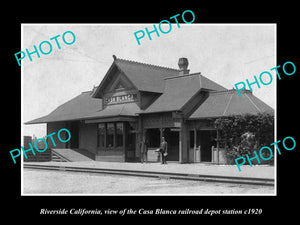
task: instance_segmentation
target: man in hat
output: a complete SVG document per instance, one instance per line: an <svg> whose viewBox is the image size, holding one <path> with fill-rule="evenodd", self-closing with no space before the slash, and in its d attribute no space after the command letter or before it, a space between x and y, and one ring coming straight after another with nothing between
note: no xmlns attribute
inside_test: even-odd
<svg viewBox="0 0 300 225"><path fill-rule="evenodd" d="M168 145L167 147L167 142L166 142L164 137L162 137L162 141L160 145L160 151L162 159L162 160L161 164L167 164L166 159L167 155L168 155L167 151Z"/></svg>

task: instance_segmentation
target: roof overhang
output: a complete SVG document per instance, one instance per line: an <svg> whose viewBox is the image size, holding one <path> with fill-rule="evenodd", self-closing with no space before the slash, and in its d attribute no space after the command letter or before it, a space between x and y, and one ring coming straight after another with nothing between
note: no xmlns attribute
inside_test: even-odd
<svg viewBox="0 0 300 225"><path fill-rule="evenodd" d="M83 121L87 124L95 123L110 122L137 122L137 117L133 117L117 116L119 117L115 117L99 118L90 119Z"/></svg>

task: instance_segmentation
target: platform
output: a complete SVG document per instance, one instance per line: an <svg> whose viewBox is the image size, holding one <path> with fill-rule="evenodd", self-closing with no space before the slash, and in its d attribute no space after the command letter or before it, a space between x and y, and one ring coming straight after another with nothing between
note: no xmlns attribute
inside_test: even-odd
<svg viewBox="0 0 300 225"><path fill-rule="evenodd" d="M211 176L245 178L270 179L275 179L275 170L273 166L263 165L259 165L251 167L247 165L241 167L242 171L240 173L235 165L225 165L205 164L199 163L185 164L181 164L177 162L169 162L168 164L152 163L111 162L87 161L83 161L79 162L29 162L31 163L24 162L25 165L39 165L50 166L71 167L91 169L119 170L129 171L161 173L179 174L183 174L193 176L203 175L207 176Z"/></svg>

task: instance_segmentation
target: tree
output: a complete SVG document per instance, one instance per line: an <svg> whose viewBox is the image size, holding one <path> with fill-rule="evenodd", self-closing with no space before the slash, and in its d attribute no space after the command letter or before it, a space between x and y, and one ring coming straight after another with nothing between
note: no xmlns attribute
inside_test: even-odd
<svg viewBox="0 0 300 225"><path fill-rule="evenodd" d="M226 154L228 163L234 163L234 158L245 156L247 153L249 157L254 156L253 151L259 149L264 146L269 146L274 140L274 116L270 114L266 113L260 113L253 115L254 114L233 115L228 117L224 117L216 119L214 123L215 127L219 132L219 141L223 142L226 149ZM273 163L273 160L269 160L268 163Z"/></svg>

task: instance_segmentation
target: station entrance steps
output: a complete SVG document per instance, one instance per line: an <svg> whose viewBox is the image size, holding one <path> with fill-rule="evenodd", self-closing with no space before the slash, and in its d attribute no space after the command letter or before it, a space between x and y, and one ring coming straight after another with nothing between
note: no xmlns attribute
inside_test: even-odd
<svg viewBox="0 0 300 225"><path fill-rule="evenodd" d="M89 161L93 161L95 160L95 156L91 153L86 150L80 149L61 148L54 148L56 149L52 149L52 161L61 162L70 162Z"/></svg>

